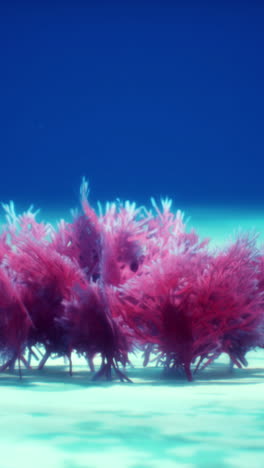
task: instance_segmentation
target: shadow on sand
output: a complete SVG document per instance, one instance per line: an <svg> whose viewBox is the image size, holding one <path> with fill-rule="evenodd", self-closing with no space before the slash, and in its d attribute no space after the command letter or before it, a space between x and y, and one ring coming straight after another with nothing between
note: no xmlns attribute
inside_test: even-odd
<svg viewBox="0 0 264 468"><path fill-rule="evenodd" d="M148 385L155 386L189 386L210 385L214 384L221 385L244 385L255 384L264 382L264 367L250 367L241 369L235 368L231 369L226 363L215 362L211 366L204 370L196 373L192 382L188 382L183 374L174 371L169 374L160 367L128 367L125 372L132 381L132 385L140 386ZM108 387L117 385L131 385L130 383L121 383L117 378L110 381L92 381L93 373L85 366L78 365L74 367L72 377L69 373L67 365L48 365L40 371L35 369L23 369L21 379L17 370L10 372L0 373L0 386L29 387L39 387L39 390L49 391L49 389L56 390L57 385L60 391L65 391L70 390L72 386L96 387L99 386Z"/></svg>

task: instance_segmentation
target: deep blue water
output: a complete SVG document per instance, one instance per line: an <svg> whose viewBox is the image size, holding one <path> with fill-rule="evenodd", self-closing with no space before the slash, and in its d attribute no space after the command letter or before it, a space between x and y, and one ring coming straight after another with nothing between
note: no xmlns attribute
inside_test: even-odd
<svg viewBox="0 0 264 468"><path fill-rule="evenodd" d="M177 206L211 204L261 205L264 201L263 184L263 125L264 91L263 87L264 5L259 1L149 1L25 1L2 0L0 4L0 113L1 201L13 200L24 208L31 203L44 208L72 207L78 203L80 179L84 175L90 180L92 201L122 198L146 203L151 195L156 197L168 195L176 200Z"/></svg>

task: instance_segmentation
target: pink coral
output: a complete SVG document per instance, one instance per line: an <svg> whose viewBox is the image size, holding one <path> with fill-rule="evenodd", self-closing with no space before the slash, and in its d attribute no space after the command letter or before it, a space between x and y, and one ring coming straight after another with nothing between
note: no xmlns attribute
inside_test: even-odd
<svg viewBox="0 0 264 468"><path fill-rule="evenodd" d="M48 224L38 223L32 209L20 216L16 215L13 204L4 205L7 221L0 238L0 350L2 358L2 370L12 366L17 358L27 364L26 349L31 353L34 346L44 346L45 353L39 365L40 369L52 353L68 356L71 370L71 352L75 351L86 357L93 371L93 357L101 354L102 362L101 367L94 377L111 378L112 368L121 380L129 380L119 367L129 363L129 352L139 349L144 351L146 365L152 353L157 361L168 369L182 369L190 381L194 372L205 367L222 353L227 353L234 364L240 367L247 364L245 355L248 351L264 345L264 253L256 247L255 238L240 237L224 249L212 251L208 239L201 240L195 231L187 232L181 211L173 213L170 199L161 200L161 207L152 199L152 211L131 203L118 201L99 208L99 215L88 203L88 185L84 179L81 188L82 214L76 215L71 223L60 222L57 229Z"/></svg>

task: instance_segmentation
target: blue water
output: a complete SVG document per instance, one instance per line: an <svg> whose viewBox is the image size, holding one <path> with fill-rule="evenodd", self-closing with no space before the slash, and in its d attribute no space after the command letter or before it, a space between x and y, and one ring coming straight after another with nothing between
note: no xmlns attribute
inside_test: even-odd
<svg viewBox="0 0 264 468"><path fill-rule="evenodd" d="M1 176L0 199L6 202L13 199L25 208L32 203L39 207L60 208L77 204L81 177L85 175L91 182L91 201L124 198L147 204L150 196L170 196L184 209L187 204L212 204L261 205L264 199L262 178L264 141L263 136L263 116L264 98L263 83L264 67L262 57L264 43L263 26L264 13L262 2L202 2L162 1L108 1L44 2L15 2L11 0L0 2L0 53L1 65L0 88L0 142Z"/></svg>

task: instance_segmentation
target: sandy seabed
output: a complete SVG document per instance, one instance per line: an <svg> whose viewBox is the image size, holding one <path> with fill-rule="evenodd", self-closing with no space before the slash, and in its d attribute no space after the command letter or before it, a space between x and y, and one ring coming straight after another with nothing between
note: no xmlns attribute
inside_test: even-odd
<svg viewBox="0 0 264 468"><path fill-rule="evenodd" d="M194 382L189 383L183 378L165 378L161 369L154 367L143 368L137 359L134 368L128 368L127 373L134 383L104 382L93 382L85 363L76 358L73 377L69 376L67 366L59 361L51 361L42 372L23 370L23 378L19 380L17 373L0 375L1 396L0 423L0 468L43 468L47 466L57 468L87 468L108 466L137 468L144 467L213 467L262 468L264 464L264 350L248 353L249 368L230 370L228 360L224 356L207 369L196 375Z"/></svg>
<svg viewBox="0 0 264 468"><path fill-rule="evenodd" d="M135 383L103 382L93 382L85 362L76 358L73 377L69 376L67 366L61 360L49 361L42 372L23 370L23 377L20 381L17 372L0 374L0 468L99 468L107 466L136 468L211 467L262 468L264 464L264 350L248 353L249 368L230 370L227 357L223 356L206 370L196 375L194 382L189 383L183 378L167 379L162 373L162 369L153 367L142 369L142 360L134 359L135 367L127 369L127 374ZM263 212L229 210L194 209L191 213L191 223L202 236L211 236L216 245L221 243L239 228L246 230L254 228L262 234L259 239L263 242L264 224Z"/></svg>

